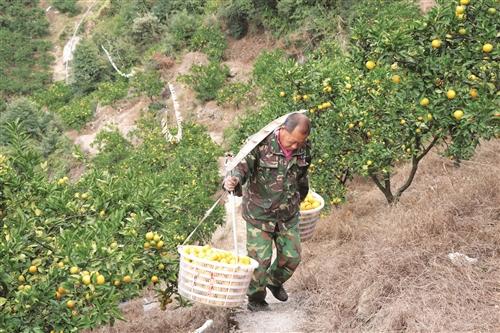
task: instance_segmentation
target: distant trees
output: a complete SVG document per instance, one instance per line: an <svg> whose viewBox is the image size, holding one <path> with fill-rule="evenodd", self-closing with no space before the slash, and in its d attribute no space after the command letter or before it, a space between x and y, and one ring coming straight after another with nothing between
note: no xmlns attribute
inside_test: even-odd
<svg viewBox="0 0 500 333"><path fill-rule="evenodd" d="M38 1L31 1L4 1L0 2L0 51L0 98L7 98L15 94L21 94L25 95L42 88L44 84L50 82L49 68L52 58L49 54L51 43L43 39L48 33L48 22L42 9L38 8Z"/></svg>

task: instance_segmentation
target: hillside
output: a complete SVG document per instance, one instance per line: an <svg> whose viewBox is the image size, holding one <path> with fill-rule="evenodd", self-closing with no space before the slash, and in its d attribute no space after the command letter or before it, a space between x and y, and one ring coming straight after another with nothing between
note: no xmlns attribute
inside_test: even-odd
<svg viewBox="0 0 500 333"><path fill-rule="evenodd" d="M498 79L497 4L489 0L430 1L388 0L329 2L228 0L218 1L121 1L36 0L0 5L0 38L9 48L0 53L0 70L5 74L0 83L0 266L0 332L193 332L210 319L214 323L203 332L434 332L467 331L494 332L500 330L500 211ZM244 305L233 309L187 303L178 293L179 256L177 250L219 195L226 152L236 152L247 138L271 120L293 110L304 110L311 120L312 163L308 167L311 189L323 197L326 203L313 238L302 243L302 263L286 286L291 298L282 304L268 294L271 312L249 312ZM237 217L238 266L244 265L246 234L239 199L233 208L228 201L218 206L190 239L189 244L211 244L214 248L233 250L231 219L234 207Z"/></svg>
<svg viewBox="0 0 500 333"><path fill-rule="evenodd" d="M381 195L374 186L361 181L354 185L351 203L335 211L319 225L316 238L305 249L305 262L294 282L300 305L308 314L307 326L300 327L304 331L409 331L449 332L476 331L494 332L500 328L499 303L499 220L499 142L483 144L474 159L457 168L434 153L425 161L425 167L418 175L418 180L407 195L397 207L387 207ZM474 264L464 260L450 261L449 254L458 253L474 259ZM407 166L399 169L397 181L402 181L402 175L409 170Z"/></svg>
<svg viewBox="0 0 500 333"><path fill-rule="evenodd" d="M374 185L359 179L351 187L349 202L321 219L314 237L303 245L303 263L289 284L290 299L287 303L272 302L272 312L262 315L196 305L189 309L172 309L165 313L154 307L148 310L147 303L152 301L151 296L134 301L124 306L126 322L97 331L102 333L131 332L188 332L202 326L206 320L213 319L214 325L205 332L291 332L368 331L372 332L415 331L441 332L474 331L495 332L500 326L500 319L498 315L500 247L499 228L499 142L484 143L475 158L458 168L448 161L443 161L435 152L425 161L426 167L402 203L397 207L387 207L383 196ZM466 259L453 261L448 256L453 253L459 253L478 261L471 264ZM408 171L408 165L398 169L399 176ZM231 243L219 243L221 247L230 249Z"/></svg>

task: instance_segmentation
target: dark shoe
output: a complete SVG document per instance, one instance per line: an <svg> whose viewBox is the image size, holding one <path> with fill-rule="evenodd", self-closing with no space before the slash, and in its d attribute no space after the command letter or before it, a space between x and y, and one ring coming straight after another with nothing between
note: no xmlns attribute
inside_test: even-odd
<svg viewBox="0 0 500 333"><path fill-rule="evenodd" d="M255 312L256 311L265 311L269 310L269 304L264 300L259 301L255 301L249 300L247 306L247 308L251 311Z"/></svg>
<svg viewBox="0 0 500 333"><path fill-rule="evenodd" d="M284 286L275 286L268 284L267 287L272 293L275 298L282 302L287 301L288 297L287 293L286 292L283 287Z"/></svg>

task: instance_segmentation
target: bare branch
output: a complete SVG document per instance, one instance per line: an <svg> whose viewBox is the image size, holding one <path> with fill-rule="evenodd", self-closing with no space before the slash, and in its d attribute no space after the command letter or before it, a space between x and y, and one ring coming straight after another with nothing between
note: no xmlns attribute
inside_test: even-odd
<svg viewBox="0 0 500 333"><path fill-rule="evenodd" d="M341 179L341 182L344 186L348 178L349 174L349 170L347 167L344 171L343 175Z"/></svg>
<svg viewBox="0 0 500 333"><path fill-rule="evenodd" d="M417 157L417 160L420 161L432 148L437 142L439 139L439 137L437 136L433 138L433 139L427 148L425 148L421 154Z"/></svg>
<svg viewBox="0 0 500 333"><path fill-rule="evenodd" d="M404 185L399 188L396 193L395 197L396 201L398 201L401 195L411 184L418 168L419 159L415 156L413 156L412 159L412 168L408 177Z"/></svg>
<svg viewBox="0 0 500 333"><path fill-rule="evenodd" d="M378 188L382 191L386 198L386 199L390 205L394 202L394 197L391 191L390 186L390 179L388 175L384 180L386 186L383 185L375 174L370 174L371 178Z"/></svg>

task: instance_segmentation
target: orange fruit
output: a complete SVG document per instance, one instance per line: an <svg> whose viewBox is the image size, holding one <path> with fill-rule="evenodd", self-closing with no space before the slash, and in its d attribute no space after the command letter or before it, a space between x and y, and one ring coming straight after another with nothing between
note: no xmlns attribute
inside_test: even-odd
<svg viewBox="0 0 500 333"><path fill-rule="evenodd" d="M96 283L99 285L103 285L105 282L105 277L102 275L98 275L96 279Z"/></svg>
<svg viewBox="0 0 500 333"><path fill-rule="evenodd" d="M434 49L436 49L440 48L442 44L441 40L437 39L433 39L435 40L432 40L431 44Z"/></svg>
<svg viewBox="0 0 500 333"><path fill-rule="evenodd" d="M471 98L476 98L478 97L478 93L477 89L473 88L470 90L470 94Z"/></svg>
<svg viewBox="0 0 500 333"><path fill-rule="evenodd" d="M465 113L461 110L457 110L453 112L453 117L457 120L461 120L463 118L464 114Z"/></svg>
<svg viewBox="0 0 500 333"><path fill-rule="evenodd" d="M483 52L488 53L490 53L493 49L493 45L489 43L485 43L487 44L484 44L482 48Z"/></svg>
<svg viewBox="0 0 500 333"><path fill-rule="evenodd" d="M365 65L367 69L371 70L375 68L376 67L376 63L374 61L368 60L370 61L367 61Z"/></svg>
<svg viewBox="0 0 500 333"><path fill-rule="evenodd" d="M458 15L463 14L465 11L465 7L461 5L459 6L457 6L455 12Z"/></svg>
<svg viewBox="0 0 500 333"><path fill-rule="evenodd" d="M428 98L422 98L420 101L420 105L426 107L424 106L428 106L430 101L429 100Z"/></svg>
<svg viewBox="0 0 500 333"><path fill-rule="evenodd" d="M82 278L82 283L85 285L89 285L91 282L91 276L89 275L83 275Z"/></svg>

